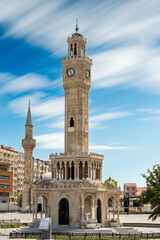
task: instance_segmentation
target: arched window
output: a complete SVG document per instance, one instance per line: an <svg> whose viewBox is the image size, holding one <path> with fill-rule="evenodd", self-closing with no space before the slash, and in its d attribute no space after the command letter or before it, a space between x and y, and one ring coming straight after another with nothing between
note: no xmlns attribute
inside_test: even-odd
<svg viewBox="0 0 160 240"><path fill-rule="evenodd" d="M70 122L70 127L74 127L74 122L73 117L71 117Z"/></svg>
<svg viewBox="0 0 160 240"><path fill-rule="evenodd" d="M69 203L67 199L66 198L62 198L59 203L59 225L69 225Z"/></svg>
<svg viewBox="0 0 160 240"><path fill-rule="evenodd" d="M71 51L71 56L73 56L73 45L71 43L71 49L70 47Z"/></svg>
<svg viewBox="0 0 160 240"><path fill-rule="evenodd" d="M75 43L74 51L74 55L77 55L77 44Z"/></svg>

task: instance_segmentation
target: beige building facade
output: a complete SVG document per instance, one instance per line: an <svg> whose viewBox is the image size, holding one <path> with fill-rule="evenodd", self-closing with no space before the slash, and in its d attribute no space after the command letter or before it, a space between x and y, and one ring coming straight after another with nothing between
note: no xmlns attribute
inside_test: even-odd
<svg viewBox="0 0 160 240"><path fill-rule="evenodd" d="M91 86L91 70L92 60L86 56L86 47L87 39L82 36L78 31L78 26L76 26L76 32L72 36L67 38L68 46L68 56L62 59L63 71L63 85L65 93L65 153L50 154L52 178L43 178L33 183L33 179L29 173L26 177L28 180L28 188L30 188L30 197L25 195L24 202L24 206L30 205L33 212L34 222L38 223L37 214L37 208L38 200L42 195L45 200L45 215L52 218L52 225L54 229L75 228L94 228L119 225L119 201L120 189L110 180L104 185L102 181L102 169L104 156L96 153L89 153L89 112L89 90ZM25 163L31 165L31 157L33 149L32 141L33 143L33 125L29 122L30 127L26 126L26 131L30 130L30 138L25 138L22 143L25 149L30 150L30 156L27 152ZM112 201L112 212L109 212L109 205ZM26 139L27 145L23 144Z"/></svg>
<svg viewBox="0 0 160 240"><path fill-rule="evenodd" d="M14 150L15 149L9 146L0 145L0 163L8 163L10 164L9 169L13 174L12 186L12 192L10 192L10 196L11 194L14 198L15 197L19 195L23 192L24 174L24 153L19 152ZM34 168L33 175L33 179L34 181L40 178L42 175L43 174L51 171L51 166L50 161L45 161L33 158L33 164Z"/></svg>

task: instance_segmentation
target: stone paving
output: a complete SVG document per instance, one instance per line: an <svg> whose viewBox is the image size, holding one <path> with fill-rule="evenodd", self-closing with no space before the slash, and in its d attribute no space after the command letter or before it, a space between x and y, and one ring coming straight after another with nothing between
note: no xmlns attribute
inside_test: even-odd
<svg viewBox="0 0 160 240"><path fill-rule="evenodd" d="M120 220L123 224L123 222L127 223L138 223L136 222L143 223L152 223L152 220L148 220L148 214L136 214L134 215L120 215ZM0 219L20 219L20 223L21 222L27 223L32 221L32 214L16 213L0 213ZM9 238L9 234L12 230L16 230L15 229L10 229L12 228L8 229L0 229L0 240L8 240ZM147 233L154 232L160 232L160 228L148 228L137 227L133 228L136 229L141 232ZM160 225L160 218L153 222L154 223L159 223ZM102 232L105 229L101 229ZM40 218L40 215L37 216Z"/></svg>

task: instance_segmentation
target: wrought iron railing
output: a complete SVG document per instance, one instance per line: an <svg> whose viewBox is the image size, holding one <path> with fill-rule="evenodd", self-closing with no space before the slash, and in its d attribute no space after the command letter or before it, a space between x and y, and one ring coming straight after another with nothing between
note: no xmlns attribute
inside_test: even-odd
<svg viewBox="0 0 160 240"><path fill-rule="evenodd" d="M108 233L83 233L59 232L52 232L52 238L56 240L62 240L60 239L66 240L70 240L74 239L81 240L107 240L111 239L113 240L115 239L122 240L133 239L131 240L142 239L147 239L160 238L160 232L158 233L138 233L134 234L130 233L126 234ZM10 238L27 238L32 237L39 238L41 237L41 233L33 232L11 232L10 234Z"/></svg>

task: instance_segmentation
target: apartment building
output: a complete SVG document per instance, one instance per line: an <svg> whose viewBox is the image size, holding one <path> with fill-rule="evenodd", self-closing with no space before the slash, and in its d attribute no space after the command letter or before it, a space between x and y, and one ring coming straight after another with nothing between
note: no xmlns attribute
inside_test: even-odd
<svg viewBox="0 0 160 240"><path fill-rule="evenodd" d="M129 206L134 207L138 206L137 205L137 202L136 201L139 195L140 196L143 190L144 192L146 189L146 187L137 187L137 184L135 183L125 183L124 186L124 191L122 196L122 198L124 194L124 204L124 206L126 201L125 200L128 199L128 202Z"/></svg>
<svg viewBox="0 0 160 240"><path fill-rule="evenodd" d="M128 193L129 197L136 197L137 191L137 187L136 183L125 183L124 186L124 194L125 192Z"/></svg>
<svg viewBox="0 0 160 240"><path fill-rule="evenodd" d="M51 172L51 166L50 161L45 161L38 159L34 159L34 181L40 178L41 178L42 174L49 172Z"/></svg>
<svg viewBox="0 0 160 240"><path fill-rule="evenodd" d="M13 172L9 171L10 164L6 163L4 163L0 162L0 203L5 203L9 202L9 194L12 193L12 173Z"/></svg>
<svg viewBox="0 0 160 240"><path fill-rule="evenodd" d="M0 163L8 163L10 164L9 169L13 174L12 187L12 196L17 196L23 192L24 171L24 153L19 152L14 150L15 149L9 146L0 145ZM35 180L41 176L44 173L51 171L50 161L45 161L33 158L34 166L34 180Z"/></svg>

